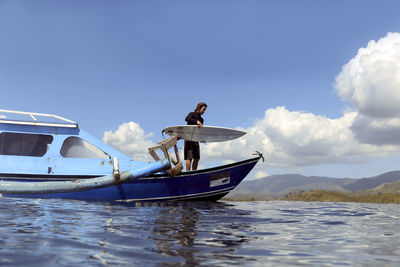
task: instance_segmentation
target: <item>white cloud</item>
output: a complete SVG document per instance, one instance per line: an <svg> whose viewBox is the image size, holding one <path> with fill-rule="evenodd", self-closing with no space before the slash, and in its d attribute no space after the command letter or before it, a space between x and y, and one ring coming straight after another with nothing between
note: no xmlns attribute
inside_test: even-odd
<svg viewBox="0 0 400 267"><path fill-rule="evenodd" d="M0 119L5 119L8 118L4 115L0 115Z"/></svg>
<svg viewBox="0 0 400 267"><path fill-rule="evenodd" d="M333 119L304 112L290 111L283 106L266 110L263 118L259 119L248 129L238 128L247 132L245 136L228 142L201 144L201 154L203 160L217 160L225 164L251 157L256 151L260 151L264 154L266 161L260 168L273 167L291 168L326 163L350 163L363 161L365 156L376 155L385 155L395 149L389 146L381 147L359 143L354 137L350 127L353 123L358 113L354 112L345 113L341 118ZM121 124L115 132L109 131L104 133L103 141L112 146L136 160L152 160L148 153L147 148L155 145L151 140L152 133L146 134L139 124L131 122ZM263 177L267 175L264 171L259 170L256 176Z"/></svg>
<svg viewBox="0 0 400 267"><path fill-rule="evenodd" d="M152 159L148 152L148 148L156 145L150 140L153 133L148 134L147 135L137 122L129 122L121 124L115 132L109 131L104 132L103 141L108 144L117 149L123 153L131 157L135 160L139 160L152 161Z"/></svg>
<svg viewBox="0 0 400 267"><path fill-rule="evenodd" d="M245 136L229 142L219 143L210 143L202 147L202 155L208 158L230 160L239 160L248 157L257 150L263 152L268 166L281 167L296 167L310 165L316 165L324 163L353 162L359 162L363 160L366 155L379 155L386 152L376 146L361 144L353 138L353 134L349 128L353 123L357 113L353 112L349 112L345 114L341 118L333 119L304 112L294 111L290 111L283 107L267 109L263 118L258 120L255 124L247 129L240 129L248 132Z"/></svg>
<svg viewBox="0 0 400 267"><path fill-rule="evenodd" d="M255 174L255 178L258 179L263 178L268 176L269 175L265 172L263 171L259 171Z"/></svg>
<svg viewBox="0 0 400 267"><path fill-rule="evenodd" d="M400 37L400 33L388 33L387 36L377 41L370 41L366 48L360 48L356 56L345 65L340 73L336 78L335 86L338 93L343 99L352 103L358 112L358 114L351 128L355 134L358 140L364 143L375 144L398 145L400 142L398 137L400 133Z"/></svg>

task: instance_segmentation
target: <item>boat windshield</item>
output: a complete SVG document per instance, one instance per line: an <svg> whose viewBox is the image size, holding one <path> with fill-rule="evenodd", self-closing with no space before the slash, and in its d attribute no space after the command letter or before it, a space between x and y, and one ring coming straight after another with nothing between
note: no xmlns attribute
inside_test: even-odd
<svg viewBox="0 0 400 267"><path fill-rule="evenodd" d="M106 159L110 159L110 156L98 148L86 141L78 137L68 137L64 142L61 149L60 153L63 157L68 158L91 158Z"/></svg>
<svg viewBox="0 0 400 267"><path fill-rule="evenodd" d="M12 132L2 132L0 135L0 155L26 156L41 157L46 153L49 147L53 140L53 136L50 135L36 134L14 133Z"/></svg>

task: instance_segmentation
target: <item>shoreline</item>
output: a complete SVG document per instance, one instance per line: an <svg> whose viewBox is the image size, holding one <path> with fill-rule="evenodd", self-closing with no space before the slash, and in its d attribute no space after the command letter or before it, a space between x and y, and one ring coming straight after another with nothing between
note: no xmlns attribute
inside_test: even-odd
<svg viewBox="0 0 400 267"><path fill-rule="evenodd" d="M244 197L240 199L238 198L222 198L222 200L231 201L293 201L316 202L346 202L365 203L388 204L400 204L400 192L377 193L361 192L340 192L336 191L314 190L303 192L305 191L297 192L293 192L280 197L264 196L264 199L260 196L250 196L247 198Z"/></svg>

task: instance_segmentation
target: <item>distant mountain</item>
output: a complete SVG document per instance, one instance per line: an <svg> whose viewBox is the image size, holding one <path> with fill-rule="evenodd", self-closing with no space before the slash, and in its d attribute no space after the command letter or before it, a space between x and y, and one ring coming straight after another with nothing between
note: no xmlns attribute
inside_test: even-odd
<svg viewBox="0 0 400 267"><path fill-rule="evenodd" d="M388 172L374 177L357 179L354 182L344 186L344 189L351 191L366 190L374 188L383 184L384 183L391 183L400 180L400 171L391 171L393 172Z"/></svg>
<svg viewBox="0 0 400 267"><path fill-rule="evenodd" d="M227 195L226 198L242 200L252 198L259 200L281 196L293 192L316 190L336 191L343 192L349 192L372 189L385 183L392 183L400 180L400 171L394 171L373 177L354 179L356 178L336 178L312 176L308 177L297 174L274 175L255 180L242 182L235 190Z"/></svg>

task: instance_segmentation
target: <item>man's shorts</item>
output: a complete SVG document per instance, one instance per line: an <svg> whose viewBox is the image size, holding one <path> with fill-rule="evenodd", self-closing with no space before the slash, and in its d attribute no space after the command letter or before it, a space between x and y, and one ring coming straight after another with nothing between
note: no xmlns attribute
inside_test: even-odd
<svg viewBox="0 0 400 267"><path fill-rule="evenodd" d="M187 141L185 141L184 144L184 160L200 159L200 153L199 142Z"/></svg>

